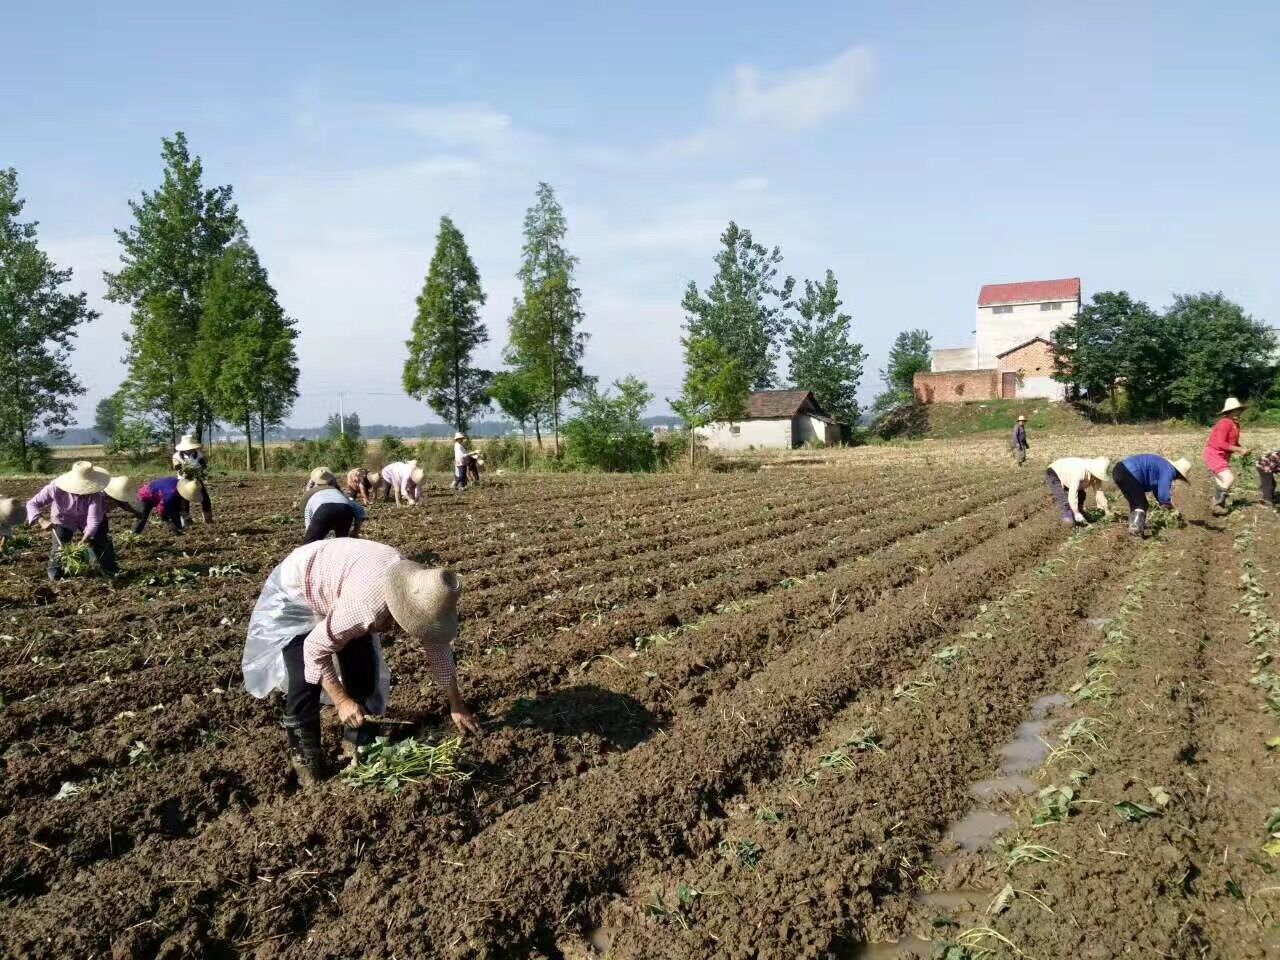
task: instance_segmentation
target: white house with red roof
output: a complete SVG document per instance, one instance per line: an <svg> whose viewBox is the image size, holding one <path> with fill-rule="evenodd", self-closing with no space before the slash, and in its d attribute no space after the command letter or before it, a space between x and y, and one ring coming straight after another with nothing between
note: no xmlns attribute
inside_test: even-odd
<svg viewBox="0 0 1280 960"><path fill-rule="evenodd" d="M1075 318L1081 308L1081 280L1074 278L983 285L979 294L976 309L975 341L974 346L934 350L930 372L916 375L916 395L923 403L960 402L999 398L1026 398L1062 400L1065 386L1052 378L1053 356L1050 341L1055 328Z"/></svg>

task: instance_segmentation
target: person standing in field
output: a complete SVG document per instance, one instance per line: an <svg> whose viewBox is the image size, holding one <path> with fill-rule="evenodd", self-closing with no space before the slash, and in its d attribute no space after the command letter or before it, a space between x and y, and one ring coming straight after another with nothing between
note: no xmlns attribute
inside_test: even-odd
<svg viewBox="0 0 1280 960"><path fill-rule="evenodd" d="M455 433L453 440L453 453L455 477L452 486L453 491L467 487L469 465L468 461L471 456L466 445L467 439L464 433L460 431Z"/></svg>
<svg viewBox="0 0 1280 960"><path fill-rule="evenodd" d="M1280 506L1276 498L1275 474L1280 471L1280 448L1263 454L1257 461L1256 465L1259 481L1262 502L1266 505L1273 507Z"/></svg>
<svg viewBox="0 0 1280 960"><path fill-rule="evenodd" d="M191 507L200 498L203 487L199 481L192 479L180 479L176 477L163 477L143 484L137 494L142 506L141 513L134 527L134 534L142 533L152 512L157 511L160 518L169 523L175 534L181 534L185 528L191 525Z"/></svg>
<svg viewBox="0 0 1280 960"><path fill-rule="evenodd" d="M1220 413L1220 418L1210 432L1203 454L1204 463L1215 480L1214 498L1212 506L1214 514L1226 513L1230 492L1236 477L1230 467L1230 457L1234 454L1242 457L1248 455L1249 449L1241 445L1239 421L1245 407L1236 397L1228 397Z"/></svg>
<svg viewBox="0 0 1280 960"><path fill-rule="evenodd" d="M365 717L382 715L389 697L390 677L378 635L395 626L423 645L431 675L446 694L453 723L461 732L480 734L480 725L459 694L452 642L458 631L459 580L451 570L426 568L407 559L390 546L368 540L338 539L320 541L295 548L269 575L250 619L242 661L246 691L261 699L280 689L286 694L284 719L290 762L304 785L312 785L328 773L322 748L320 719L321 693L328 694L344 727L344 751L353 756L372 739Z"/></svg>
<svg viewBox="0 0 1280 960"><path fill-rule="evenodd" d="M1153 493L1161 506L1173 511L1176 518L1181 522L1182 514L1173 506L1172 489L1175 481L1188 482L1189 461L1185 458L1172 461L1154 454L1140 454L1128 457L1116 464L1112 472L1112 478L1126 500L1130 511L1129 531L1138 538L1144 536L1149 505L1148 494Z"/></svg>
<svg viewBox="0 0 1280 960"><path fill-rule="evenodd" d="M303 543L310 543L327 538L331 532L336 537L358 537L360 529L366 517L363 507L339 490L336 477L327 470L320 477L313 472L312 479L317 484L307 496L304 503L303 516L305 533Z"/></svg>
<svg viewBox="0 0 1280 960"><path fill-rule="evenodd" d="M1059 510L1063 523L1070 525L1084 525L1087 521L1083 513L1087 491L1094 491L1097 507L1109 516L1110 509L1102 487L1107 477L1108 458L1068 458L1055 459L1046 471L1046 484Z"/></svg>
<svg viewBox="0 0 1280 960"><path fill-rule="evenodd" d="M1029 444L1027 439L1026 424L1027 419L1025 415L1019 415L1012 435L1011 442L1014 458L1019 466L1025 465Z"/></svg>
<svg viewBox="0 0 1280 960"><path fill-rule="evenodd" d="M416 506L422 494L421 486L424 478L424 472L415 459L408 461L396 461L385 466L380 473L388 488L383 500L390 500L393 495L397 506L403 501L410 506Z"/></svg>
<svg viewBox="0 0 1280 960"><path fill-rule="evenodd" d="M112 477L107 471L96 468L88 461L80 461L40 490L26 505L27 524L37 524L41 530L52 531L52 546L47 568L49 580L57 582L63 575L61 558L63 548L77 543L87 546L104 574L113 575L119 571L115 551L108 532L105 490ZM50 515L48 519L42 515L47 508Z"/></svg>

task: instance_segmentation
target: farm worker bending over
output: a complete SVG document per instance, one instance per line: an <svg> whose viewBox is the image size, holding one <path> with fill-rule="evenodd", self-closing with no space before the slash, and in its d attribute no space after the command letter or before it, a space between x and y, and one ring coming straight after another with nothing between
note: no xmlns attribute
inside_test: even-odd
<svg viewBox="0 0 1280 960"><path fill-rule="evenodd" d="M1280 449L1268 452L1258 459L1256 466L1258 474L1262 499L1263 503L1273 507L1278 506L1275 485L1275 475L1280 469Z"/></svg>
<svg viewBox="0 0 1280 960"><path fill-rule="evenodd" d="M1213 507L1215 512L1226 511L1229 493L1235 478L1229 464L1230 455L1235 454L1245 457L1249 452L1248 448L1241 446L1239 421L1245 406L1236 398L1229 396L1220 412L1221 417L1211 431L1203 453L1204 463L1215 479Z"/></svg>
<svg viewBox="0 0 1280 960"><path fill-rule="evenodd" d="M158 510L159 517L170 524L175 533L179 534L192 523L190 512L192 506L201 495L202 483L193 479L180 479L176 477L164 477L143 484L137 494L142 506L141 514L134 528L134 534L141 534L153 510Z"/></svg>
<svg viewBox="0 0 1280 960"><path fill-rule="evenodd" d="M1019 415L1012 435L1011 444L1016 462L1021 466L1025 464L1029 447L1026 430L1026 415Z"/></svg>
<svg viewBox="0 0 1280 960"><path fill-rule="evenodd" d="M1061 513L1062 521L1067 524L1085 524L1086 520L1083 514L1086 490L1095 490L1097 507L1109 515L1109 505L1101 487L1106 478L1109 460L1104 457L1087 459L1068 457L1053 461L1046 472L1046 483Z"/></svg>
<svg viewBox="0 0 1280 960"><path fill-rule="evenodd" d="M334 475L329 468L322 466L314 469L310 472L308 480L305 485L304 492L308 492L322 486L328 486L334 479Z"/></svg>
<svg viewBox="0 0 1280 960"><path fill-rule="evenodd" d="M202 450L201 444L197 442L191 434L184 434L176 445L171 458L171 463L175 470L182 471L194 472L201 477L207 469L207 459Z"/></svg>
<svg viewBox="0 0 1280 960"><path fill-rule="evenodd" d="M367 506L387 486L380 473L372 473L365 467L359 467L348 471L346 478L346 491L349 497L359 500L361 504Z"/></svg>
<svg viewBox="0 0 1280 960"><path fill-rule="evenodd" d="M1112 472L1112 478L1124 496L1130 509L1129 531L1140 538L1144 534L1149 503L1147 497L1148 493L1154 493L1159 504L1173 511L1180 521L1181 513L1175 509L1172 500L1172 486L1177 479L1187 483L1190 464L1184 457L1172 462L1163 457L1152 454L1141 454L1129 457L1117 463Z"/></svg>
<svg viewBox="0 0 1280 960"><path fill-rule="evenodd" d="M397 461L385 466L380 473L388 488L383 499L390 499L393 493L396 504L400 504L402 499L410 506L416 506L421 496L421 487L424 477L424 473L415 460Z"/></svg>
<svg viewBox="0 0 1280 960"><path fill-rule="evenodd" d="M56 581L62 577L61 553L62 547L72 545L76 534L80 534L80 543L89 546L100 568L109 575L116 574L118 567L114 547L109 535L106 514L106 499L103 492L111 479L107 471L96 468L88 461L78 461L66 472L41 489L26 505L27 524L38 524L41 530L52 530L52 547L47 570L50 580ZM41 516L47 507L50 513L49 520Z"/></svg>
<svg viewBox="0 0 1280 960"><path fill-rule="evenodd" d="M363 507L358 503L350 499L338 489L336 477L327 471L327 476L318 477L313 473L313 479L319 479L319 484L306 498L303 511L305 531L304 544L324 539L331 533L338 537L358 537L360 528L366 517Z"/></svg>
<svg viewBox="0 0 1280 960"><path fill-rule="evenodd" d="M12 497L0 497L0 550L4 550L8 537L12 535L14 528L19 521L22 515L21 507L17 499Z"/></svg>
<svg viewBox="0 0 1280 960"><path fill-rule="evenodd" d="M344 726L344 751L350 753L372 738L364 726L366 714L382 714L389 695L390 680L378 635L396 624L412 639L423 642L431 674L446 693L454 725L464 732L480 733L480 726L459 695L452 643L458 631L459 582L453 571L426 568L405 558L391 546L367 540L335 539L304 545L291 552L269 575L250 620L242 664L247 692L262 699L278 688L286 693L284 722L292 763L305 786L327 773L321 745L320 712L322 690L331 699Z"/></svg>

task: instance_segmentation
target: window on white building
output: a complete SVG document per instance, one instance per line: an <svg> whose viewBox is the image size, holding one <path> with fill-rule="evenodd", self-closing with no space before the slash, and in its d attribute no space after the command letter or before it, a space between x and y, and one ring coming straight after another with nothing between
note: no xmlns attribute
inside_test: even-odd
<svg viewBox="0 0 1280 960"><path fill-rule="evenodd" d="M741 429L739 425L735 424L730 426L730 433L732 436L736 436L740 435Z"/></svg>
<svg viewBox="0 0 1280 960"><path fill-rule="evenodd" d="M1061 302L1047 302L1040 304L1040 310L1044 311L1061 310Z"/></svg>
<svg viewBox="0 0 1280 960"><path fill-rule="evenodd" d="M1011 313L1013 309L1011 305L998 306L1000 305L992 307L992 312L996 314L1006 314Z"/></svg>

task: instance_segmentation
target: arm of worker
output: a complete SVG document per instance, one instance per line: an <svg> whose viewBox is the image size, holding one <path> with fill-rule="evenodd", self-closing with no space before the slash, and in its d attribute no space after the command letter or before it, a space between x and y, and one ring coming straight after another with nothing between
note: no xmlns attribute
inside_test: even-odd
<svg viewBox="0 0 1280 960"><path fill-rule="evenodd" d="M1067 493L1068 505L1077 523L1084 523L1085 519L1079 508L1079 495L1080 479L1074 479L1067 484Z"/></svg>
<svg viewBox="0 0 1280 960"><path fill-rule="evenodd" d="M1095 491L1095 502L1098 509L1102 510L1105 515L1109 516L1110 512L1108 499L1099 483Z"/></svg>
<svg viewBox="0 0 1280 960"><path fill-rule="evenodd" d="M81 543L89 543L103 524L105 516L105 496L100 493L92 496L86 515L85 524L81 539Z"/></svg>
<svg viewBox="0 0 1280 960"><path fill-rule="evenodd" d="M48 484L35 494L26 504L26 519L28 525L38 525L43 529L47 529L47 525L40 517L53 501L53 492L54 488L52 484Z"/></svg>
<svg viewBox="0 0 1280 960"><path fill-rule="evenodd" d="M348 694L333 665L332 657L350 641L369 632L370 625L362 625L351 620L348 611L341 610L343 605L341 599L330 614L309 633L303 643L304 676L307 683L319 683L335 705L340 720L345 726L358 727L364 723L363 707Z"/></svg>
<svg viewBox="0 0 1280 960"><path fill-rule="evenodd" d="M460 732L479 735L483 732L478 721L463 700L457 684L456 661L451 645L447 642L432 642L426 644L425 648L430 671L437 684L446 692L452 721Z"/></svg>

